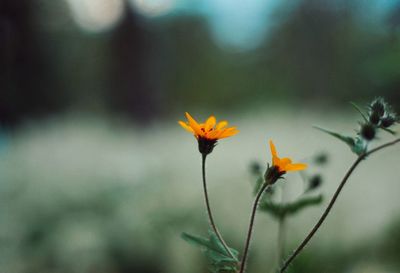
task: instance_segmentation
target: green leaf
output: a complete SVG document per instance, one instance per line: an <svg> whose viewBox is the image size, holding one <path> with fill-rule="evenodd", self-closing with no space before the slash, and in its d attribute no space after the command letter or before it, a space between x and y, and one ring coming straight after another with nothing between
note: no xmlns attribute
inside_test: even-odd
<svg viewBox="0 0 400 273"><path fill-rule="evenodd" d="M280 204L275 203L271 201L265 201L260 204L260 210L264 211L271 214L274 217L278 219L288 215L293 215L308 207L313 206L319 205L323 201L322 194L317 196L310 196L301 198L295 201L290 203Z"/></svg>
<svg viewBox="0 0 400 273"><path fill-rule="evenodd" d="M365 122L368 122L368 120L366 116L362 111L360 107L355 103L354 102L350 102L351 105L360 113L363 118Z"/></svg>
<svg viewBox="0 0 400 273"><path fill-rule="evenodd" d="M197 246L208 248L212 246L211 245L208 239L202 237L191 235L187 233L183 232L181 235L182 238L189 243L194 245Z"/></svg>
<svg viewBox="0 0 400 273"><path fill-rule="evenodd" d="M210 271L214 273L236 273L239 261L238 257L238 253L235 249L229 248L232 253L235 257L231 257L217 237L216 234L210 231L209 238L207 238L191 235L186 233L182 233L182 238L186 241L192 244L201 248L208 260L210 264Z"/></svg>
<svg viewBox="0 0 400 273"><path fill-rule="evenodd" d="M295 214L300 211L308 207L314 206L318 205L322 203L323 199L322 195L318 195L316 196L312 196L304 197L292 203L287 205L286 210L287 210L287 214Z"/></svg>
<svg viewBox="0 0 400 273"><path fill-rule="evenodd" d="M274 217L278 219L284 217L286 214L286 206L283 204L278 204L274 202L269 200L270 201L264 201L260 203L259 208L260 210L268 213Z"/></svg>
<svg viewBox="0 0 400 273"><path fill-rule="evenodd" d="M352 151L358 155L360 155L365 152L366 145L364 141L360 138L355 138L347 136L344 136L338 133L316 126L312 126L315 128L332 136L340 140L348 145Z"/></svg>
<svg viewBox="0 0 400 273"><path fill-rule="evenodd" d="M355 141L354 138L346 136L344 136L338 133L331 131L328 130L317 126L312 126L315 128L332 136L344 142L351 147L355 145Z"/></svg>

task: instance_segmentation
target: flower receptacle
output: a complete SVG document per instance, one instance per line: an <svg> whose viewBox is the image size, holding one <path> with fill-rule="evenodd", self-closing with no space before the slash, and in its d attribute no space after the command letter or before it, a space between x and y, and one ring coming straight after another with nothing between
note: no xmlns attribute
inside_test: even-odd
<svg viewBox="0 0 400 273"><path fill-rule="evenodd" d="M272 185L276 183L280 178L283 178L283 175L287 172L283 171L280 171L278 167L273 165L271 167L269 164L265 173L264 178L266 183Z"/></svg>
<svg viewBox="0 0 400 273"><path fill-rule="evenodd" d="M217 140L210 140L205 138L199 137L198 140L198 147L199 151L202 155L206 155L210 154L213 150L217 143Z"/></svg>

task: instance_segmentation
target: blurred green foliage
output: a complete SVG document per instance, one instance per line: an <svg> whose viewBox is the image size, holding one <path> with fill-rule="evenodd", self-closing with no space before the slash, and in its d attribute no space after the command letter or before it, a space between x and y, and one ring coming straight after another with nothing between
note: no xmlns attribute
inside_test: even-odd
<svg viewBox="0 0 400 273"><path fill-rule="evenodd" d="M188 234L189 233L182 233L182 238L186 241L192 244L201 248L208 260L210 264L210 272L215 273L236 273L238 269L239 258L238 257L239 254L237 250L230 248L230 250L234 257L231 257L228 251L226 250L214 232L210 230L209 233L209 238L205 238Z"/></svg>

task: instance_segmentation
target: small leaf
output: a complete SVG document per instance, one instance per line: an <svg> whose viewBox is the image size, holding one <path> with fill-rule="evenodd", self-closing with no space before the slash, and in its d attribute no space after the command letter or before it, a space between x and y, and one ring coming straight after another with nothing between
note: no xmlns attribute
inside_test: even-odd
<svg viewBox="0 0 400 273"><path fill-rule="evenodd" d="M300 211L308 207L318 205L322 203L323 199L322 195L316 195L318 196L314 196L304 197L292 203L287 205L286 210L288 214L295 214Z"/></svg>
<svg viewBox="0 0 400 273"><path fill-rule="evenodd" d="M270 214L274 217L278 219L286 215L286 206L282 204L278 204L272 201L268 200L267 202L267 200L260 203L259 208L262 211L264 211Z"/></svg>
<svg viewBox="0 0 400 273"><path fill-rule="evenodd" d="M217 237L216 234L211 231L210 232L209 238L205 238L184 233L181 235L184 240L194 245L199 246L204 253L208 260L210 264L210 271L214 273L236 273L239 261L238 257L238 253L235 249L229 248L232 253L235 257L231 257Z"/></svg>
<svg viewBox="0 0 400 273"><path fill-rule="evenodd" d="M357 153L355 154L360 155L365 152L365 150L366 146L364 141L362 139L358 138L354 139L353 137L344 136L340 134L317 126L312 126L315 128L332 136L342 141L347 144L350 148L352 152Z"/></svg>
<svg viewBox="0 0 400 273"><path fill-rule="evenodd" d="M354 102L350 102L351 105L360 113L363 118L365 122L368 122L368 120L366 116L362 111L360 107L355 103Z"/></svg>
<svg viewBox="0 0 400 273"><path fill-rule="evenodd" d="M338 133L331 131L328 130L317 126L312 126L315 128L332 136L344 142L351 147L354 146L355 142L353 138L352 137L344 136Z"/></svg>
<svg viewBox="0 0 400 273"><path fill-rule="evenodd" d="M260 204L260 210L264 211L271 214L275 218L279 219L285 216L295 214L308 207L318 205L323 201L322 195L317 195L319 196L314 196L304 197L293 202L292 203L278 204L271 201L265 201Z"/></svg>
<svg viewBox="0 0 400 273"><path fill-rule="evenodd" d="M210 244L208 239L202 237L190 235L190 234L183 232L181 235L182 238L189 243L194 245L197 246L203 247L207 248L210 247Z"/></svg>

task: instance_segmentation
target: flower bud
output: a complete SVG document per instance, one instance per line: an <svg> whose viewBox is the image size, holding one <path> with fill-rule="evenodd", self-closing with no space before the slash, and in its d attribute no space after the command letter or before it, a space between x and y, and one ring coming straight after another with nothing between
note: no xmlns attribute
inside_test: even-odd
<svg viewBox="0 0 400 273"><path fill-rule="evenodd" d="M381 124L384 128L387 128L391 126L396 122L396 118L392 116L388 116L384 118L383 117Z"/></svg>
<svg viewBox="0 0 400 273"><path fill-rule="evenodd" d="M371 124L378 125L380 121L380 115L376 112L372 112L369 117L369 121Z"/></svg>
<svg viewBox="0 0 400 273"><path fill-rule="evenodd" d="M317 188L322 184L322 180L323 180L321 175L317 174L312 177L311 178L309 181L309 185L308 190L313 190Z"/></svg>
<svg viewBox="0 0 400 273"><path fill-rule="evenodd" d="M261 166L258 162L254 161L250 164L250 172L255 175L260 175L261 173Z"/></svg>
<svg viewBox="0 0 400 273"><path fill-rule="evenodd" d="M323 166L321 165L323 165L327 164L329 160L328 155L327 153L323 152L319 153L319 154L315 156L314 160L315 164Z"/></svg>
<svg viewBox="0 0 400 273"><path fill-rule="evenodd" d="M269 164L266 172L264 176L265 182L272 185L277 182L278 179L282 178L282 177L286 172L284 171L280 171L278 167L273 165L271 166L269 166Z"/></svg>
<svg viewBox="0 0 400 273"><path fill-rule="evenodd" d="M376 130L374 126L371 124L367 123L362 125L360 134L365 140L369 141L373 140L376 134Z"/></svg>
<svg viewBox="0 0 400 273"><path fill-rule="evenodd" d="M204 155L206 155L210 154L213 150L217 143L217 140L212 140L200 137L198 139L198 148L200 153Z"/></svg>
<svg viewBox="0 0 400 273"><path fill-rule="evenodd" d="M372 111L372 114L375 114L381 117L385 114L386 103L385 102L382 98L377 98L371 103L370 107Z"/></svg>

